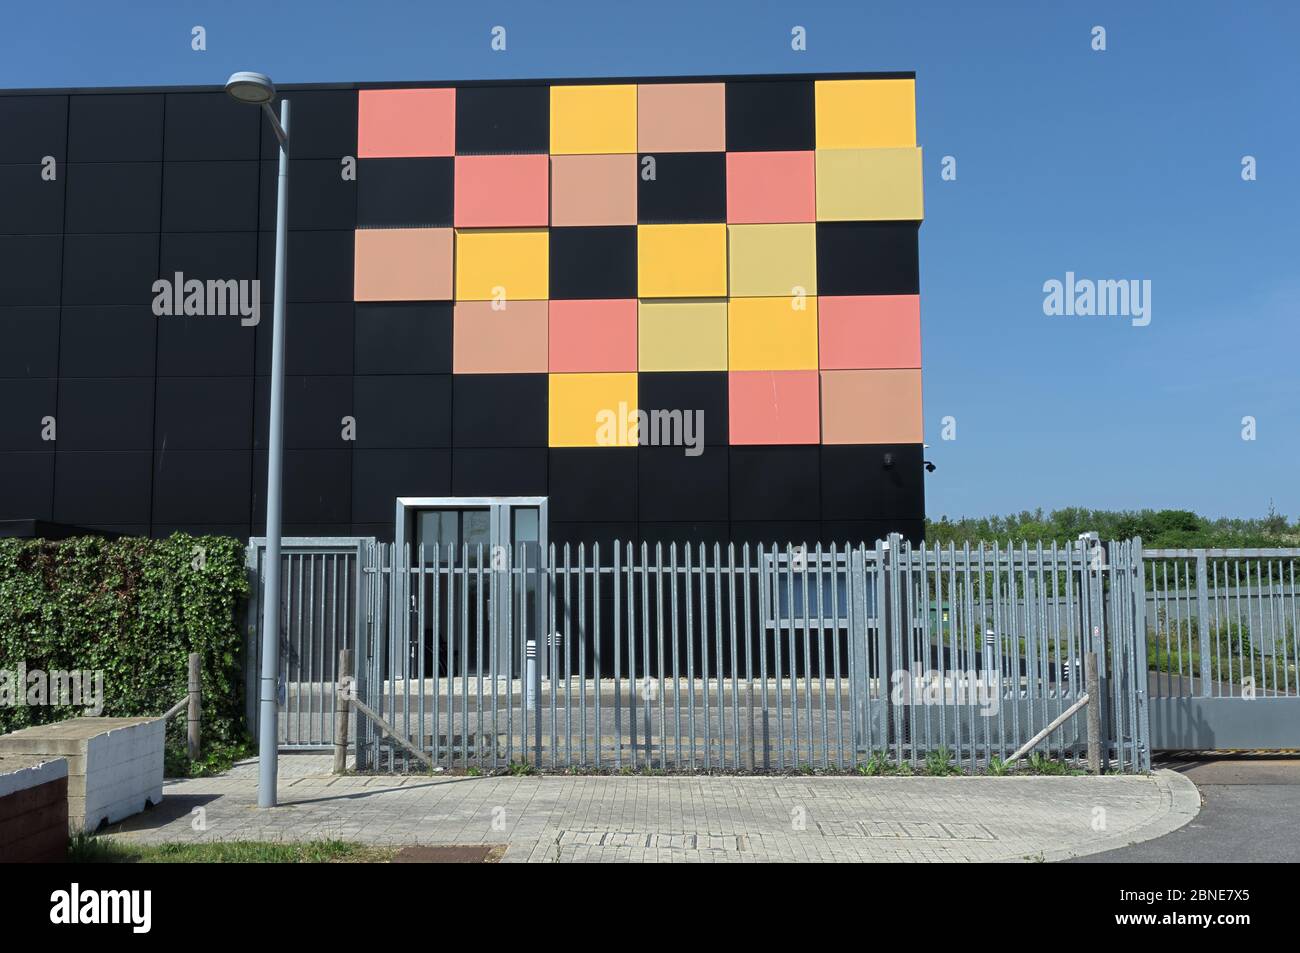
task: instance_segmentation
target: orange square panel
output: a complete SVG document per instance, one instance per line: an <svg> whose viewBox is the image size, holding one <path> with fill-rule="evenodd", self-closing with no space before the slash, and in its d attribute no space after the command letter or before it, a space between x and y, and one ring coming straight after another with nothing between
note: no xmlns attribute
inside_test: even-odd
<svg viewBox="0 0 1300 953"><path fill-rule="evenodd" d="M358 94L358 158L452 156L455 152L455 88L434 89L361 90Z"/></svg>
<svg viewBox="0 0 1300 953"><path fill-rule="evenodd" d="M462 301L456 303L453 316L453 373L546 373L548 360L548 338L547 301L508 301L503 309L495 310L491 301Z"/></svg>
<svg viewBox="0 0 1300 953"><path fill-rule="evenodd" d="M921 341L919 295L870 295L866 296L821 296L818 303L819 366L823 369L888 369L921 367Z"/></svg>
<svg viewBox="0 0 1300 953"><path fill-rule="evenodd" d="M727 152L727 222L735 224L766 224L816 222L815 155L812 151L772 152Z"/></svg>
<svg viewBox="0 0 1300 953"><path fill-rule="evenodd" d="M549 163L547 155L483 155L456 157L454 179L454 225L459 228L483 227L546 227L549 223L549 200L548 189Z"/></svg>
<svg viewBox="0 0 1300 953"><path fill-rule="evenodd" d="M827 444L923 443L921 373L919 369L883 369L879 370L822 370L822 441Z"/></svg>
<svg viewBox="0 0 1300 953"><path fill-rule="evenodd" d="M816 444L819 440L819 408L817 370L788 370L784 371L732 371L728 373L729 393L729 431L731 444Z"/></svg>
<svg viewBox="0 0 1300 953"><path fill-rule="evenodd" d="M551 157L551 224L555 226L584 226L633 225L637 223L637 156L633 154L609 154L605 155L559 155Z"/></svg>
<svg viewBox="0 0 1300 953"><path fill-rule="evenodd" d="M450 300L453 296L453 231L448 228L413 228L409 229L363 229L355 231L354 300L361 301Z"/></svg>
<svg viewBox="0 0 1300 953"><path fill-rule="evenodd" d="M571 372L635 372L637 368L637 299L611 299L607 300L552 300L549 307L549 370L554 373Z"/></svg>

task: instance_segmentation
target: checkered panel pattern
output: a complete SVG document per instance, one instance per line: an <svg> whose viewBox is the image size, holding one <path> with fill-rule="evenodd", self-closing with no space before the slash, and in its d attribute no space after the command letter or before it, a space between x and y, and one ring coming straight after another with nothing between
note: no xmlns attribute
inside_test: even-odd
<svg viewBox="0 0 1300 953"><path fill-rule="evenodd" d="M923 215L920 150L916 145L913 79L787 79L680 83L667 81L373 90L358 92L358 230L356 234L355 299L368 302L453 301L453 370L456 375L546 374L550 447L620 446L635 442L635 430L602 425L602 410L618 416L637 409L638 377L643 372L726 375L728 442L734 445L921 443L919 303L916 262L917 227Z"/></svg>

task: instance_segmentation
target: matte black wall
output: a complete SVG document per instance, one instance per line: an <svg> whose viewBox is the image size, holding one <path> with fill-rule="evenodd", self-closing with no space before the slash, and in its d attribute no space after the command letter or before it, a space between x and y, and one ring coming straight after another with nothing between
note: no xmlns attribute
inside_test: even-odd
<svg viewBox="0 0 1300 953"><path fill-rule="evenodd" d="M259 111L231 103L223 91L0 95L0 481L0 520L41 520L157 537L178 530L246 536L263 532L275 202L276 142ZM694 458L677 448L547 449L547 375L451 375L451 303L353 303L353 229L359 224L395 224L392 194L420 197L419 183L453 160L362 159L359 183L341 179L340 158L356 154L357 104L354 89L293 90L284 531L293 535L362 534L392 538L393 499L399 495L546 495L550 499L551 540L869 540L894 530L919 538L924 504L920 445L728 447L726 373L640 374L641 406L705 409L706 451ZM552 229L552 297L624 296L635 267L635 229ZM264 319L255 330L232 318L153 316L151 282L179 271L192 278L261 278ZM694 182L692 188L642 191L642 219L679 221L721 188L696 191L721 174L721 153L660 158L660 182ZM769 124L745 123L746 112L768 113L773 101L810 96L811 83L757 83L728 95L728 135L762 137L751 148L809 148L811 131L790 127L776 143ZM895 255L900 244L882 231L912 228L908 254L861 270L862 285L916 287L915 226L881 226L880 247ZM545 129L498 128L457 128L480 152L545 150ZM873 237L825 222L817 227L820 247L852 255ZM450 222L450 209L436 207L448 189L430 186L414 219ZM472 95L528 97L545 88L484 86ZM602 274L610 288L568 287L567 274ZM341 440L343 416L358 418L356 441ZM44 417L57 420L57 441L42 440ZM57 179L41 179L46 156L56 161ZM591 269L592 255L608 258L607 268ZM858 287L826 288L827 293L857 294Z"/></svg>

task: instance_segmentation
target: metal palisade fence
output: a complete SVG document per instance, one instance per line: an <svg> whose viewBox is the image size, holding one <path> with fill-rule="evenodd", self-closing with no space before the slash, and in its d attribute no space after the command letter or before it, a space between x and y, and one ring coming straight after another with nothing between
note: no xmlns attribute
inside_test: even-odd
<svg viewBox="0 0 1300 953"><path fill-rule="evenodd" d="M1043 756L1081 764L1086 754L1085 711L1070 712L1083 692L1084 658L1097 653L1104 759L1113 770L1149 768L1146 596L1140 541L1039 546L914 546L896 536L868 546L612 545L537 548L364 546L358 598L364 617L356 639L356 696L383 718L391 732L357 719L357 768L364 770L422 770L407 744L442 768L493 771L507 768L759 772L853 769L871 760L918 765L935 758L975 771L1007 757L1059 720L1032 749Z"/></svg>

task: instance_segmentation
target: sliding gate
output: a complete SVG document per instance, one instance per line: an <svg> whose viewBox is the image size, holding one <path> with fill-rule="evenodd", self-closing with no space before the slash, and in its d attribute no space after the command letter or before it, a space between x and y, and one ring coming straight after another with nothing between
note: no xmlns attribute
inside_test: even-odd
<svg viewBox="0 0 1300 953"><path fill-rule="evenodd" d="M1153 549L1145 552L1146 630L1150 668L1152 738L1155 748L1179 750L1300 749L1300 636L1300 591L1297 587L1300 548L1253 549Z"/></svg>

